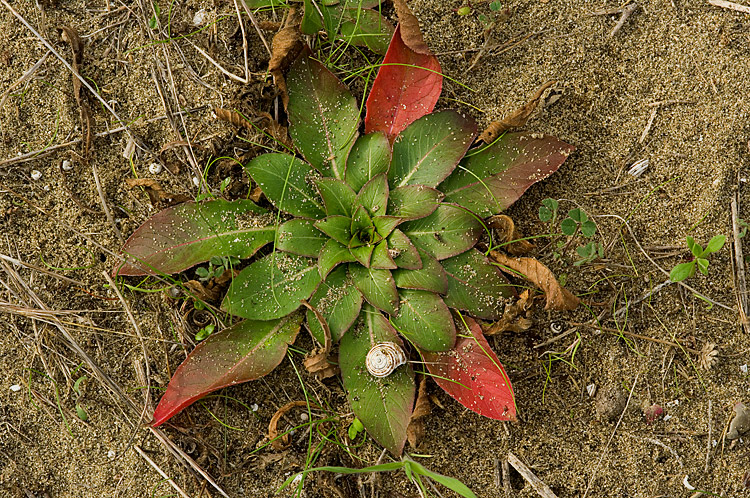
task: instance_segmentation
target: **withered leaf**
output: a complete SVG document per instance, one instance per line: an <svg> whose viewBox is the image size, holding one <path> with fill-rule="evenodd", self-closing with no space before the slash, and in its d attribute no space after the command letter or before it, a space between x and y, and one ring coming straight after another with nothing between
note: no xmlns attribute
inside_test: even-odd
<svg viewBox="0 0 750 498"><path fill-rule="evenodd" d="M272 41L271 54L268 69L281 93L285 110L288 104L288 96L286 82L284 77L284 73L301 52L304 47L300 30L300 25L302 17L295 7L289 9L286 20L282 29L277 32Z"/></svg>
<svg viewBox="0 0 750 498"><path fill-rule="evenodd" d="M527 253L534 249L534 245L530 241L526 240L521 232L517 230L513 221L508 215L498 215L490 217L487 221L488 225L495 230L499 244L507 244L502 247L512 255L519 256Z"/></svg>
<svg viewBox="0 0 750 498"><path fill-rule="evenodd" d="M235 126L254 131L262 130L267 131L272 138L292 150L293 145L288 133L287 127L283 126L276 122L268 112L260 112L252 111L250 115L246 120L239 112L221 108L215 108L214 111L218 119L229 122Z"/></svg>
<svg viewBox="0 0 750 498"><path fill-rule="evenodd" d="M82 157L84 162L88 162L95 123L94 117L88 104L81 94L82 84L80 78L80 69L83 62L84 52L83 43L75 28L71 26L63 26L57 29L62 39L62 40L69 43L73 54L72 67L73 71L72 80L75 99L79 107L82 134L83 136L83 148Z"/></svg>
<svg viewBox="0 0 750 498"><path fill-rule="evenodd" d="M505 255L496 251L490 251L489 257L500 265L500 268L510 274L519 274L524 278L538 286L546 294L546 302L545 309L562 310L572 310L576 308L580 302L579 298L574 295L569 291L561 286L552 272L544 265L535 259L526 257L514 258ZM506 268L512 270L507 272Z"/></svg>
<svg viewBox="0 0 750 498"><path fill-rule="evenodd" d="M509 304L504 308L503 316L484 331L484 336L489 336L508 331L511 332L522 332L529 329L533 325L533 321L530 317L531 314L530 309L534 298L530 296L530 292L526 290L520 294L517 301Z"/></svg>
<svg viewBox="0 0 750 498"><path fill-rule="evenodd" d="M431 413L430 397L427 394L427 376L422 376L416 401L407 430L407 440L412 448L416 448L424 434L424 422L423 418Z"/></svg>
<svg viewBox="0 0 750 498"><path fill-rule="evenodd" d="M182 203L192 199L188 196L183 194L175 194L167 193L159 183L152 179L126 179L125 182L129 188L142 187L145 189L151 203L153 206L167 207Z"/></svg>
<svg viewBox="0 0 750 498"><path fill-rule="evenodd" d="M279 420L288 412L297 407L307 407L309 402L302 400L299 401L292 401L281 407L272 417L269 423L268 432L268 438L271 442L273 448L278 451L282 450L289 446L290 442L288 432L279 437L278 424ZM310 403L310 407L319 408L314 403Z"/></svg>
<svg viewBox="0 0 750 498"><path fill-rule="evenodd" d="M308 372L314 375L321 380L336 376L340 371L339 367L329 362L329 356L324 349L315 349L306 355L303 364Z"/></svg>
<svg viewBox="0 0 750 498"><path fill-rule="evenodd" d="M545 90L549 88L557 82L552 80L543 84L535 93L527 103L501 120L493 122L480 134L477 140L487 143L491 143L506 131L510 129L524 126L529 117L536 108Z"/></svg>
<svg viewBox="0 0 750 498"><path fill-rule="evenodd" d="M218 285L210 288L199 281L195 280L190 280L184 284L192 296L205 302L219 302L222 296L222 290Z"/></svg>
<svg viewBox="0 0 750 498"><path fill-rule="evenodd" d="M401 37L405 45L415 52L427 55L432 53L425 42L419 26L419 22L410 9L404 0L394 0L394 5L399 21Z"/></svg>

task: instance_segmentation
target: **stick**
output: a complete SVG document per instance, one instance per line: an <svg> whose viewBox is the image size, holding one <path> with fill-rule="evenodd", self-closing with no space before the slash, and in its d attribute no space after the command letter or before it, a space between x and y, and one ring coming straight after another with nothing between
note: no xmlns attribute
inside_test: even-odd
<svg viewBox="0 0 750 498"><path fill-rule="evenodd" d="M707 474L709 470L710 462L710 456L712 444L712 400L708 399L708 432L707 447L705 461L705 467L704 472Z"/></svg>
<svg viewBox="0 0 750 498"><path fill-rule="evenodd" d="M708 3L714 6L727 9L750 14L750 7L735 3L723 0L709 0Z"/></svg>
<svg viewBox="0 0 750 498"><path fill-rule="evenodd" d="M611 32L609 36L610 39L614 37L617 32L623 27L627 20L638 8L638 4L634 2L634 3L628 5L623 8L621 16L617 23Z"/></svg>
<svg viewBox="0 0 750 498"><path fill-rule="evenodd" d="M740 238L739 215L739 192L735 192L731 205L733 235L734 263L736 280L737 284L736 286L738 305L740 316L740 320L746 333L750 333L750 323L748 320L748 301L746 277L745 266L741 241Z"/></svg>
<svg viewBox="0 0 750 498"><path fill-rule="evenodd" d="M144 453L139 446L135 445L133 447L139 455L143 457L166 481L184 498L190 498L164 471L151 459Z"/></svg>
<svg viewBox="0 0 750 498"><path fill-rule="evenodd" d="M542 481L524 464L513 453L509 452L507 459L508 463L514 467L529 483L539 495L545 498L558 498L547 485Z"/></svg>
<svg viewBox="0 0 750 498"><path fill-rule="evenodd" d="M513 498L513 491L510 482L510 474L509 463L507 459L502 462L502 471L503 487L505 492L506 498Z"/></svg>
<svg viewBox="0 0 750 498"><path fill-rule="evenodd" d="M643 131L641 136L638 143L642 144L645 140L652 126L658 111L658 106L653 108L653 109L649 119L645 128Z"/></svg>

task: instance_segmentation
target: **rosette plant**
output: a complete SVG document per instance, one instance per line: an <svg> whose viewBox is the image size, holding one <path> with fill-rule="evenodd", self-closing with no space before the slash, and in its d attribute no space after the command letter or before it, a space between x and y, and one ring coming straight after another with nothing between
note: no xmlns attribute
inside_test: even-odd
<svg viewBox="0 0 750 498"><path fill-rule="evenodd" d="M433 112L442 88L440 64L424 45L408 45L398 26L367 99L363 134L360 128L360 108L349 90L306 49L287 72L289 133L297 150L259 155L246 165L247 174L262 190L272 207L267 210L248 200L187 203L159 212L132 235L122 250L130 259L116 271L121 275L177 273L216 256L255 258L234 277L220 307L229 315L243 319L199 344L176 371L155 412L153 424L157 426L212 390L264 376L281 362L303 323L327 353L338 345L338 363L351 407L372 437L395 455L401 454L415 400L415 367L430 374L443 389L472 411L500 420L514 420L517 411L509 379L472 317L488 320L500 318L506 301L515 293L498 269L475 246L488 232L483 219L504 210L531 185L556 171L574 147L542 134L507 133L490 145L472 148L478 130L474 119L452 109ZM368 352L385 342L411 361L398 361L391 373L372 375L366 365Z"/></svg>

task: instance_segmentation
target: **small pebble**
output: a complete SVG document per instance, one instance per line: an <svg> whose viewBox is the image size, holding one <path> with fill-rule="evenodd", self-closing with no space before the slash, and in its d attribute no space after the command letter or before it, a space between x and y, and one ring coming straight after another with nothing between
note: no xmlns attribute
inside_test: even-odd
<svg viewBox="0 0 750 498"><path fill-rule="evenodd" d="M309 417L307 413L301 413L300 416L300 420L304 422L306 422L309 418Z"/></svg>
<svg viewBox="0 0 750 498"><path fill-rule="evenodd" d="M41 179L42 175L41 171L37 170L33 170L31 173L31 178L35 181L37 181Z"/></svg>
<svg viewBox="0 0 750 498"><path fill-rule="evenodd" d="M195 14L193 18L193 25L196 26L201 26L205 22L207 15L206 10L202 8L198 11Z"/></svg>
<svg viewBox="0 0 750 498"><path fill-rule="evenodd" d="M587 392L590 397L593 397L596 393L597 388L596 384L592 383L586 386L586 388Z"/></svg>
<svg viewBox="0 0 750 498"><path fill-rule="evenodd" d="M198 177L193 177L192 180L195 186L198 187L200 186L200 181Z"/></svg>
<svg viewBox="0 0 750 498"><path fill-rule="evenodd" d="M252 412L257 412L259 408L258 404L254 403L250 405L250 408Z"/></svg>
<svg viewBox="0 0 750 498"><path fill-rule="evenodd" d="M614 421L621 415L627 404L627 396L623 390L617 385L611 384L598 389L595 400L595 408L597 416L602 420Z"/></svg>
<svg viewBox="0 0 750 498"><path fill-rule="evenodd" d="M162 165L159 163L151 163L149 166L149 172L152 174L156 175L162 172Z"/></svg>
<svg viewBox="0 0 750 498"><path fill-rule="evenodd" d="M107 457L110 459L114 459L116 455L116 452L113 450L109 450L107 453Z"/></svg>
<svg viewBox="0 0 750 498"><path fill-rule="evenodd" d="M62 169L65 171L69 171L73 169L73 166L71 161L69 160L64 160L62 163Z"/></svg>
<svg viewBox="0 0 750 498"><path fill-rule="evenodd" d="M739 367L742 373L747 374L748 372L748 365L746 364L744 364Z"/></svg>
<svg viewBox="0 0 750 498"><path fill-rule="evenodd" d="M10 386L10 390L13 392L19 392L22 388L22 386L17 384L15 384Z"/></svg>
<svg viewBox="0 0 750 498"><path fill-rule="evenodd" d="M671 419L672 417L673 419L672 415L666 414L668 415L664 415L663 420L665 422Z"/></svg>

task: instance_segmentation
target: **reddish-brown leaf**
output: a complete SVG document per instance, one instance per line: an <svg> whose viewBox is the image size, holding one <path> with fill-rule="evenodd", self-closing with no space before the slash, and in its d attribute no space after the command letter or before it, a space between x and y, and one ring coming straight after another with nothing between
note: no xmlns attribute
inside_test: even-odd
<svg viewBox="0 0 750 498"><path fill-rule="evenodd" d="M256 379L272 371L283 359L286 354L288 344L293 342L299 330L303 316L299 314L292 314L277 320L265 321L245 320L223 331L210 336L196 347L177 369L154 413L152 425L157 426L163 423L186 407L209 393L224 387Z"/></svg>
<svg viewBox="0 0 750 498"><path fill-rule="evenodd" d="M429 55L431 53L423 38L418 21L404 0L394 0L394 5L401 28L401 37L407 47L418 53Z"/></svg>
<svg viewBox="0 0 750 498"><path fill-rule="evenodd" d="M402 37L402 26L398 25L396 29L385 58L376 78L366 103L365 132L370 133L378 131L384 132L391 143L404 128L417 119L431 112L434 108L442 89L442 77L440 64L436 57L428 50L424 53L417 52L408 46Z"/></svg>
<svg viewBox="0 0 750 498"><path fill-rule="evenodd" d="M471 337L458 337L454 348L448 351L436 353L422 352L427 367L437 384L464 406L481 415L498 420L516 420L516 408L513 390L508 377L497 357L491 349L478 324L470 318L466 317L466 323L470 328Z"/></svg>

